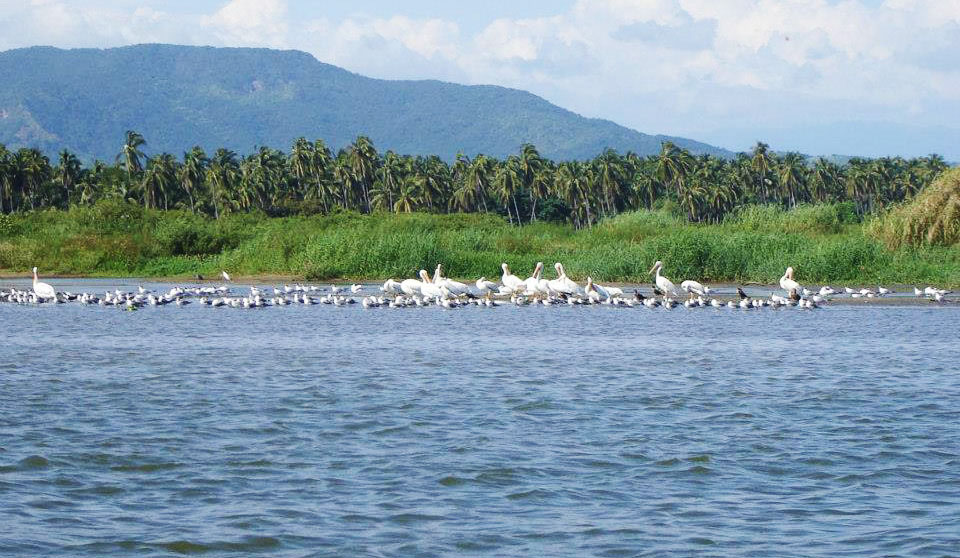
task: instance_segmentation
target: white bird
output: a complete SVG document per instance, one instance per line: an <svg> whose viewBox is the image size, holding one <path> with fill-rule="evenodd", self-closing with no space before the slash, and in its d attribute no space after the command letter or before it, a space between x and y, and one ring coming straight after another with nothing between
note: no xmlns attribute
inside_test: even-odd
<svg viewBox="0 0 960 558"><path fill-rule="evenodd" d="M704 296L710 293L710 289L702 284L696 281L692 280L686 280L681 283L681 287L685 292L690 293L691 297L695 294L699 296Z"/></svg>
<svg viewBox="0 0 960 558"><path fill-rule="evenodd" d="M39 299L56 299L56 291L50 284L38 281L38 268L33 266L33 291Z"/></svg>
<svg viewBox="0 0 960 558"><path fill-rule="evenodd" d="M380 288L381 292L388 293L398 294L402 292L400 283L392 279L388 279Z"/></svg>
<svg viewBox="0 0 960 558"><path fill-rule="evenodd" d="M352 293L356 293L360 292L363 288L361 284L353 284L350 289Z"/></svg>
<svg viewBox="0 0 960 558"><path fill-rule="evenodd" d="M522 291L525 282L511 272L507 263L502 263L501 267L503 272L501 279L502 284L508 291L513 292Z"/></svg>
<svg viewBox="0 0 960 558"><path fill-rule="evenodd" d="M891 290L887 288L880 286L879 286L877 290L878 294L882 296L882 295L886 295L891 293Z"/></svg>
<svg viewBox="0 0 960 558"><path fill-rule="evenodd" d="M231 280L230 276L226 271L222 271L221 273L221 277L226 281L230 282Z"/></svg>
<svg viewBox="0 0 960 558"><path fill-rule="evenodd" d="M449 292L455 296L460 296L468 294L470 290L467 284L446 278L442 274L442 264L438 264L432 281L439 286L445 287Z"/></svg>
<svg viewBox="0 0 960 558"><path fill-rule="evenodd" d="M420 295L423 281L415 279L406 279L401 282L399 286L400 290L405 294L409 296ZM420 270L420 277L427 272L424 270Z"/></svg>
<svg viewBox="0 0 960 558"><path fill-rule="evenodd" d="M442 287L433 283L427 271L425 270L420 270L421 284L420 289L420 293L424 296L438 299L444 296Z"/></svg>
<svg viewBox="0 0 960 558"><path fill-rule="evenodd" d="M793 273L794 271L792 267L787 267L787 268L784 274L780 279L779 283L782 289L783 289L789 293L792 290L796 290L797 292L801 292L802 288L793 278Z"/></svg>
<svg viewBox="0 0 960 558"><path fill-rule="evenodd" d="M835 290L828 286L823 286L819 291L819 296L824 297L829 296L835 294Z"/></svg>
<svg viewBox="0 0 960 558"><path fill-rule="evenodd" d="M537 262L533 274L524 281L524 294L531 295L539 294L540 280L543 269L543 262Z"/></svg>
<svg viewBox="0 0 960 558"><path fill-rule="evenodd" d="M661 270L663 266L662 261L658 260L648 273L655 273L655 285L664 293L664 297L668 294L679 297L680 296L675 285L667 278L661 275Z"/></svg>
<svg viewBox="0 0 960 558"><path fill-rule="evenodd" d="M488 296L493 293L494 290L497 289L497 284L491 281L489 281L484 277L480 277L475 283L478 293L482 296L486 295Z"/></svg>
<svg viewBox="0 0 960 558"><path fill-rule="evenodd" d="M950 291L938 289L937 288L928 286L923 291L925 295L930 296L936 296L938 293L942 296L948 294Z"/></svg>
<svg viewBox="0 0 960 558"><path fill-rule="evenodd" d="M914 287L914 294L915 296L920 297L924 295L924 291L916 287Z"/></svg>
<svg viewBox="0 0 960 558"><path fill-rule="evenodd" d="M579 290L579 286L566 275L565 270L560 262L556 262L554 267L558 275L556 279L548 281L548 286L551 291L568 295L576 294Z"/></svg>
<svg viewBox="0 0 960 558"><path fill-rule="evenodd" d="M584 288L584 292L587 297L587 300L591 303L596 303L600 302L602 297L605 297L605 292L602 294L595 284L593 282L592 277L588 276L586 284Z"/></svg>

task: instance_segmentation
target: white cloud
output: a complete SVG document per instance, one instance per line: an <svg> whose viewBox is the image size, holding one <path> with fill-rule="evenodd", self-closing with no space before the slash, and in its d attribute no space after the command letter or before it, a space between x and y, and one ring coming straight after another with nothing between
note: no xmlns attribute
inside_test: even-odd
<svg viewBox="0 0 960 558"><path fill-rule="evenodd" d="M289 30L287 11L287 4L285 0L232 0L210 16L202 19L202 25L210 27L222 42L250 45L279 47L287 45L287 37Z"/></svg>

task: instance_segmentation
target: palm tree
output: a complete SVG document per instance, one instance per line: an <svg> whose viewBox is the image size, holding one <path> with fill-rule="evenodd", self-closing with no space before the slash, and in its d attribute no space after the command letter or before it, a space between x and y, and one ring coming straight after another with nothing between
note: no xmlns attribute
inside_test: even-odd
<svg viewBox="0 0 960 558"><path fill-rule="evenodd" d="M313 157L310 167L313 174L312 179L315 189L316 197L320 199L324 212L329 214L331 200L335 197L334 182L332 175L333 159L330 149L325 144L322 140L318 139L314 143L312 151Z"/></svg>
<svg viewBox="0 0 960 558"><path fill-rule="evenodd" d="M158 199L162 197L164 209L168 209L168 194L176 180L176 160L171 154L165 153L148 160L147 167L140 188L143 193L144 208L150 209L158 207Z"/></svg>
<svg viewBox="0 0 960 558"><path fill-rule="evenodd" d="M13 197L13 192L15 177L15 168L13 160L13 154L9 152L4 144L0 144L0 213L14 212Z"/></svg>
<svg viewBox="0 0 960 558"><path fill-rule="evenodd" d="M469 175L470 171L470 159L458 153L457 160L452 169L453 179L453 190L449 202L449 206L450 210L457 210L463 212L469 212L475 209L477 205L477 190L474 184L471 183Z"/></svg>
<svg viewBox="0 0 960 558"><path fill-rule="evenodd" d="M508 218L513 225L513 217L510 210L510 202L512 201L515 212L517 226L522 224L516 198L516 194L521 186L522 181L520 173L518 169L519 164L516 156L510 156L498 166L495 176L494 183L495 192L503 204L508 214Z"/></svg>
<svg viewBox="0 0 960 558"><path fill-rule="evenodd" d="M614 215L619 211L617 201L621 200L623 206L628 202L627 181L625 177L624 165L619 155L613 150L608 148L599 156L595 160L594 165L596 169L600 188L603 194L604 206L607 213Z"/></svg>
<svg viewBox="0 0 960 558"><path fill-rule="evenodd" d="M484 212L488 212L487 202L488 194L494 174L495 164L494 160L482 154L478 154L469 164L466 173L466 182L469 182L476 191L475 198L480 200Z"/></svg>
<svg viewBox="0 0 960 558"><path fill-rule="evenodd" d="M369 195L369 190L372 186L376 175L376 169L378 165L378 155L371 140L365 136L358 136L352 145L348 148L350 164L354 181L362 190L362 198L365 202L367 211L371 211Z"/></svg>
<svg viewBox="0 0 960 558"><path fill-rule="evenodd" d="M394 151L390 150L385 154L382 166L378 170L378 180L380 187L381 196L385 198L381 205L384 205L392 210L394 206L394 197L398 193L403 176L403 163L400 157Z"/></svg>
<svg viewBox="0 0 960 558"><path fill-rule="evenodd" d="M656 173L657 177L663 184L673 186L679 200L695 198L687 196L686 190L687 186L687 179L694 167L694 160L688 151L680 148L668 140L662 143L661 151L657 158ZM692 207L688 207L688 217L693 221L696 212Z"/></svg>
<svg viewBox="0 0 960 558"><path fill-rule="evenodd" d="M128 182L132 184L134 175L137 174L143 170L141 159L145 159L144 153L140 148L147 143L141 134L129 129L126 133L126 138L121 151L117 156L116 160L123 163L127 173Z"/></svg>
<svg viewBox="0 0 960 558"><path fill-rule="evenodd" d="M239 173L239 166L234 152L220 147L215 153L210 163L206 178L214 209L214 218L219 219L221 208L226 209L226 203L230 196Z"/></svg>
<svg viewBox="0 0 960 558"><path fill-rule="evenodd" d="M781 158L778 167L778 175L779 183L783 196L791 208L796 206L798 194L805 186L806 172L806 166L803 156L797 153L789 153Z"/></svg>
<svg viewBox="0 0 960 558"><path fill-rule="evenodd" d="M65 208L70 206L71 193L77 182L82 169L81 163L77 157L64 148L59 154L59 158L58 165L55 171L55 177L63 191Z"/></svg>
<svg viewBox="0 0 960 558"><path fill-rule="evenodd" d="M773 166L774 161L769 152L769 145L758 141L754 147L752 152L751 163L751 169L755 173L757 184L757 192L761 198L761 203L766 203L768 199L768 185L772 183L767 176Z"/></svg>
<svg viewBox="0 0 960 558"><path fill-rule="evenodd" d="M29 199L31 209L36 209L37 199L41 187L49 178L52 174L49 159L36 148L20 148L14 157L15 172L18 179L21 195Z"/></svg>
<svg viewBox="0 0 960 558"><path fill-rule="evenodd" d="M394 207L395 213L411 213L415 208L419 201L418 194L420 189L422 178L412 174L409 174L404 177L396 196Z"/></svg>
<svg viewBox="0 0 960 558"><path fill-rule="evenodd" d="M839 169L837 165L821 157L815 161L813 169L810 174L809 187L813 201L821 203L825 202L833 197L839 178Z"/></svg>
<svg viewBox="0 0 960 558"><path fill-rule="evenodd" d="M188 196L191 212L195 213L195 208L194 191L205 182L206 168L209 162L205 152L200 146L195 146L188 152L184 153L183 163L178 170L177 175L181 188Z"/></svg>

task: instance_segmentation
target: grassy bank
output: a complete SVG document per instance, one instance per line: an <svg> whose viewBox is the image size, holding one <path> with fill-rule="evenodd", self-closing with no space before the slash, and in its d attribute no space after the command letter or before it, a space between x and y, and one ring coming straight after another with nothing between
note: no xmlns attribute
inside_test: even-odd
<svg viewBox="0 0 960 558"><path fill-rule="evenodd" d="M171 276L214 275L223 268L237 275L289 275L314 280L337 278L376 279L413 276L416 271L443 262L451 277L499 276L499 263L508 261L519 276L527 274L537 261L564 261L569 274L578 280L590 275L608 281L650 281L647 272L656 259L665 261L665 274L673 279L696 278L709 281L774 282L789 264L796 268L798 280L819 283L924 283L960 286L960 246L888 247L870 233L870 223L859 223L847 205L806 206L787 212L769 207L750 207L719 225L693 225L665 211L628 212L585 231L548 223L515 228L498 217L481 215L383 214L270 218L253 214L228 215L218 221L180 211L146 211L134 205L105 202L92 207L0 216L0 271L25 273L35 264L46 274L71 274L95 276Z"/></svg>

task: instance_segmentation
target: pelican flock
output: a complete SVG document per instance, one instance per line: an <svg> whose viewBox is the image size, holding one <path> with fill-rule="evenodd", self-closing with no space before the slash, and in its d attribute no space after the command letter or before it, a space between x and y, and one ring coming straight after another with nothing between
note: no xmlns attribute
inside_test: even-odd
<svg viewBox="0 0 960 558"><path fill-rule="evenodd" d="M750 296L740 286L727 294L693 279L682 280L679 288L663 274L664 263L658 259L650 270L653 280L649 294L636 287L630 297L620 287L599 284L590 276L582 286L570 278L561 262L554 263L555 278L544 279L544 262L537 262L528 278L522 279L512 273L507 263L502 263L500 283L482 277L468 284L445 277L443 263L437 265L432 276L425 268L418 271L417 277L400 280L388 279L379 288L362 284L321 286L300 284L271 287L256 286L242 287L233 282L225 270L220 277L232 285L173 287L166 292L155 292L142 286L130 292L118 290L95 293L58 291L50 284L39 280L38 269L34 266L32 290L12 289L0 290L0 302L25 304L60 303L72 302L87 305L110 306L131 310L146 306L185 306L193 303L214 308L260 308L272 306L311 305L315 304L345 306L358 303L365 308L389 307L395 308L437 306L448 308L466 306L595 305L673 309L681 305L686 308L745 309L792 307L812 309L838 297L859 298L874 298L897 295L887 287L835 289L829 286L812 289L803 287L794 277L794 267L787 267L779 282L782 293L770 292L768 296ZM914 287L912 295L939 303L949 302L950 291L930 286L924 288Z"/></svg>

